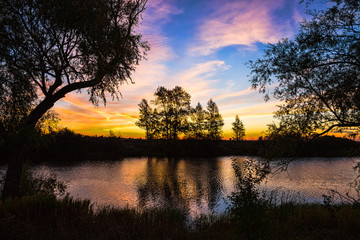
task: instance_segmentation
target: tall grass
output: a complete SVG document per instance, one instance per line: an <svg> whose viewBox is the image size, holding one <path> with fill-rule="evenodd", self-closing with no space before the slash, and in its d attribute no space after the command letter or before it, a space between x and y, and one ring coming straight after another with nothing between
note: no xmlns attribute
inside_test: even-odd
<svg viewBox="0 0 360 240"><path fill-rule="evenodd" d="M188 215L184 212L174 209L156 209L114 208L104 207L94 210L92 204L88 201L74 199L67 196L61 199L43 194L38 194L15 199L9 199L0 203L0 239L360 239L360 207L356 205L345 204L331 205L333 210L329 211L328 207L323 204L309 204L288 202L278 205L268 205L257 212L249 210L241 215L233 215L229 212L222 215L213 215L201 216L188 222Z"/></svg>
<svg viewBox="0 0 360 240"><path fill-rule="evenodd" d="M41 195L27 196L20 199L11 199L0 203L0 239L185 239L187 234L186 215L179 211L175 210L151 209L144 211L126 208L125 209L103 208L95 212L89 201L81 201L66 197L62 199L56 199L55 197L42 194Z"/></svg>

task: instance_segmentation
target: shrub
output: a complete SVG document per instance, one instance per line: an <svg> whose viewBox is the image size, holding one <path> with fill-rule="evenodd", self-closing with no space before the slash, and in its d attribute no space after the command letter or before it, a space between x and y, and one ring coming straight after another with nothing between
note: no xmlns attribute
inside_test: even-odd
<svg viewBox="0 0 360 240"><path fill-rule="evenodd" d="M230 215L236 223L238 232L242 235L248 238L256 237L257 238L261 237L265 219L265 212L270 206L270 205L266 198L265 193L260 193L258 186L263 180L269 172L268 164L264 165L259 162L249 159L240 162L234 159L232 165L234 169L237 181L236 185L236 189L229 198L232 205L229 208Z"/></svg>
<svg viewBox="0 0 360 240"><path fill-rule="evenodd" d="M32 196L38 194L42 194L52 196L64 196L66 192L67 187L65 183L58 181L56 175L52 174L48 176L42 175L34 175L28 166L25 166L23 169L19 189L20 196ZM0 181L0 189L2 189L3 184L5 180L5 175Z"/></svg>

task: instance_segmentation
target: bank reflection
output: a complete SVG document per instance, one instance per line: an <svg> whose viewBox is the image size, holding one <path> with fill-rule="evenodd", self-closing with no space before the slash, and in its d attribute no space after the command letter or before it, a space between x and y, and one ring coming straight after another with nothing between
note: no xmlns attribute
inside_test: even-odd
<svg viewBox="0 0 360 240"><path fill-rule="evenodd" d="M143 174L139 176L137 180L138 202L140 207L152 207L156 206L167 207L172 207L186 209L194 213L213 211L216 205L222 196L222 178L220 174L220 164L216 159L204 161L199 160L189 161L173 158L148 158Z"/></svg>

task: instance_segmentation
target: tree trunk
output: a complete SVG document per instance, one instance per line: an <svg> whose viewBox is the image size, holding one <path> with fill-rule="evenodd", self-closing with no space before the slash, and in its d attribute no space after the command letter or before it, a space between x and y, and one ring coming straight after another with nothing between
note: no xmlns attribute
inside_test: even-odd
<svg viewBox="0 0 360 240"><path fill-rule="evenodd" d="M55 102L64 97L67 93L84 88L94 86L100 82L105 75L101 69L99 69L94 79L89 81L76 82L65 86L56 92L46 96L30 113L27 118L19 132L20 139L19 144L14 144L19 147L13 151L14 160L9 163L1 198L5 199L9 197L14 197L19 196L19 185L20 183L23 165L27 154L28 154L28 145L31 144L31 135L35 129L35 126L38 121L48 110L54 106Z"/></svg>
<svg viewBox="0 0 360 240"><path fill-rule="evenodd" d="M25 161L27 144L28 142L28 136L25 135L24 137L20 139L18 143L14 144L10 152L10 157L13 159L9 162L7 170L5 181L2 191L1 199L4 200L10 197L19 197L20 194L19 189L21 178L23 167Z"/></svg>
<svg viewBox="0 0 360 240"><path fill-rule="evenodd" d="M24 161L24 150L20 149L18 154L17 155L13 160L9 162L4 185L2 193L2 200L4 200L10 197L18 197L20 194L19 189L22 172Z"/></svg>
<svg viewBox="0 0 360 240"><path fill-rule="evenodd" d="M42 102L28 115L27 120L20 128L19 131L15 137L19 139L14 145L10 152L10 157L11 159L8 165L4 186L2 192L1 199L4 200L10 197L19 197L20 195L19 189L20 185L21 177L24 163L30 148L32 144L31 137L34 132L36 124L46 111L50 109L55 103L46 99Z"/></svg>

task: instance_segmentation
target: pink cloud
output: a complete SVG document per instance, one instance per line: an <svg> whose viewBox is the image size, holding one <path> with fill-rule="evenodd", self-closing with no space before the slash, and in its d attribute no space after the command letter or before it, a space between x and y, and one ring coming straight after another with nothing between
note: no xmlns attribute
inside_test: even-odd
<svg viewBox="0 0 360 240"><path fill-rule="evenodd" d="M261 0L242 0L244 1L221 2L216 8L213 15L204 21L199 28L198 41L193 47L192 45L190 52L196 54L208 55L221 48L232 45L243 45L249 47L254 47L254 44L258 42L267 43L273 43L278 41L282 38L291 35L291 29L289 22L285 22L281 25L275 23L271 13L282 4L282 0L267 1Z"/></svg>
<svg viewBox="0 0 360 240"><path fill-rule="evenodd" d="M176 56L172 49L168 43L168 39L163 33L162 29L164 25L170 20L173 15L181 14L181 10L177 8L171 0L152 0L147 3L147 8L142 16L143 19L142 23L139 27L138 31L143 34L143 40L150 42L151 49L147 57L149 61L165 61L173 59Z"/></svg>

